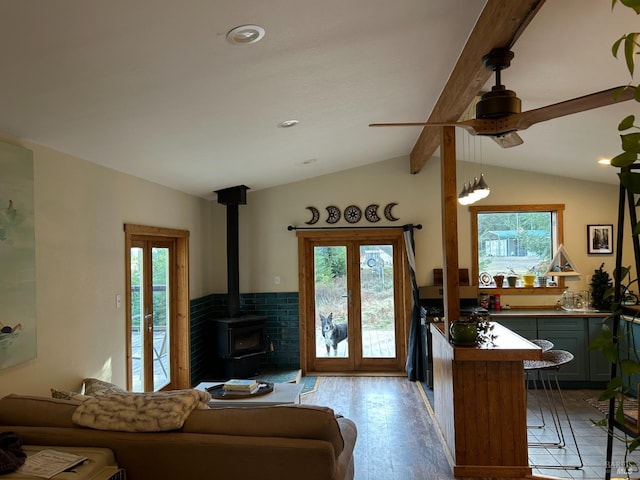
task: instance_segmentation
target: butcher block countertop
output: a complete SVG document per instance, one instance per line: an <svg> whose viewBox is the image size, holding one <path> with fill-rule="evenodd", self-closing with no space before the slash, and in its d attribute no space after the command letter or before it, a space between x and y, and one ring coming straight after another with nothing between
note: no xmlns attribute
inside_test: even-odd
<svg viewBox="0 0 640 480"><path fill-rule="evenodd" d="M495 336L494 341L486 345L478 346L454 346L453 353L453 360L460 361L499 361L534 360L541 359L541 349L537 346L509 329L501 325L497 322L491 322L493 329L491 333ZM432 333L437 333L446 338L444 330L444 323L432 323Z"/></svg>
<svg viewBox="0 0 640 480"><path fill-rule="evenodd" d="M497 311L493 310L489 312L492 319L499 321L499 318L512 318L535 317L601 317L603 318L609 316L611 312L592 310L575 310L571 311L560 309L562 310L548 309L519 309L514 308L506 310L504 309Z"/></svg>

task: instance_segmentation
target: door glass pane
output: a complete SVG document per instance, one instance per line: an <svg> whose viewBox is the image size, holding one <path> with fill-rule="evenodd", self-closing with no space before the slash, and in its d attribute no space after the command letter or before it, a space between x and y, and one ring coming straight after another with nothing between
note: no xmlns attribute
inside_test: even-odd
<svg viewBox="0 0 640 480"><path fill-rule="evenodd" d="M170 298L169 285L169 248L163 247L152 247L153 316L153 365L154 391L157 391L168 383L170 378L169 345L170 332L169 329L169 302Z"/></svg>
<svg viewBox="0 0 640 480"><path fill-rule="evenodd" d="M132 366L132 389L137 392L144 391L144 332L142 314L144 310L143 274L143 249L139 247L132 247L130 252L131 290L131 313L132 317L131 330Z"/></svg>
<svg viewBox="0 0 640 480"><path fill-rule="evenodd" d="M360 246L361 318L362 352L362 358L395 358L395 321L393 259L393 245L370 245L368 246Z"/></svg>
<svg viewBox="0 0 640 480"><path fill-rule="evenodd" d="M347 339L348 325L348 303L346 246L320 246L314 248L315 300L316 324L315 328L316 346L316 357L348 357L348 343Z"/></svg>

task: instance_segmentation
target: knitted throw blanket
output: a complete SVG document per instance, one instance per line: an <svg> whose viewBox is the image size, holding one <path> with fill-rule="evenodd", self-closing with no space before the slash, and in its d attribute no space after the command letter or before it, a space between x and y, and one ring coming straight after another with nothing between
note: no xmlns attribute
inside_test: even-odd
<svg viewBox="0 0 640 480"><path fill-rule="evenodd" d="M72 417L74 423L81 426L102 430L133 432L155 432L179 429L193 410L197 408L208 408L208 403L211 398L209 393L191 389L149 393L113 393L88 399L76 408Z"/></svg>

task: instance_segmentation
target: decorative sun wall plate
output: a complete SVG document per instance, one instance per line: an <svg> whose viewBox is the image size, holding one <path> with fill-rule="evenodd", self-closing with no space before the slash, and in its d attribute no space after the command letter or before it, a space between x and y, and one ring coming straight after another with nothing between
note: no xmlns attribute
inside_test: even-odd
<svg viewBox="0 0 640 480"><path fill-rule="evenodd" d="M354 205L349 205L351 206L346 207L344 211L344 216L346 221L353 224L359 222L362 216L362 211L358 206Z"/></svg>

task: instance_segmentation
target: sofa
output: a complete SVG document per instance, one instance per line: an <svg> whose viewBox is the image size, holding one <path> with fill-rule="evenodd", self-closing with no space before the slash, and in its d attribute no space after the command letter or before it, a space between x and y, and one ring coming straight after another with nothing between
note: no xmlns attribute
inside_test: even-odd
<svg viewBox="0 0 640 480"><path fill-rule="evenodd" d="M68 400L44 397L11 394L0 399L0 432L9 431L16 432L26 445L95 447L110 448L114 453L119 467L124 469L128 480L222 479L231 480L264 479L347 480L354 478L354 449L357 433L354 421L337 415L330 408L310 405L287 405L245 408L193 409L179 429L156 432L128 432L97 429L79 425L73 421L74 413L84 402L73 399Z"/></svg>

